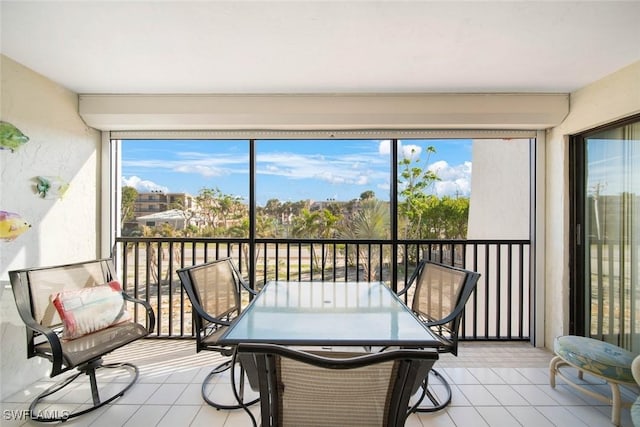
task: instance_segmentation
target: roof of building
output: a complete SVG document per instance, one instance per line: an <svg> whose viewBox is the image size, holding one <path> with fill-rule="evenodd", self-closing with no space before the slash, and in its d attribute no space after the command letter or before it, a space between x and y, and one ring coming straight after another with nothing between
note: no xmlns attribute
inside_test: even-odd
<svg viewBox="0 0 640 427"><path fill-rule="evenodd" d="M185 219L184 215L182 211L177 209L168 210L138 217L136 218L139 220L183 220Z"/></svg>

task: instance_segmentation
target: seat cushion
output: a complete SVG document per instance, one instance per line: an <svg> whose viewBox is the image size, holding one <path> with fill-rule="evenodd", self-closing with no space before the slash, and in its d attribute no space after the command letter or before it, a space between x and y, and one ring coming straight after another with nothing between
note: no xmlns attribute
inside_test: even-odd
<svg viewBox="0 0 640 427"><path fill-rule="evenodd" d="M627 382L631 383L635 382L632 375L631 364L634 358L634 354L615 345L590 338L577 336L563 336L556 338L554 344L554 350L557 355L574 366L584 371L599 375L620 382Z"/></svg>

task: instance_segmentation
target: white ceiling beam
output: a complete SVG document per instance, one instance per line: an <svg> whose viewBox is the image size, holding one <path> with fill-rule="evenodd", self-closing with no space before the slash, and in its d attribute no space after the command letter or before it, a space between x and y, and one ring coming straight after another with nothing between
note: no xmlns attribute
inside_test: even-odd
<svg viewBox="0 0 640 427"><path fill-rule="evenodd" d="M360 129L545 129L559 125L569 112L569 94L369 94L327 95L321 94L303 95L95 95L79 95L79 113L89 126L105 131L116 130L325 130Z"/></svg>

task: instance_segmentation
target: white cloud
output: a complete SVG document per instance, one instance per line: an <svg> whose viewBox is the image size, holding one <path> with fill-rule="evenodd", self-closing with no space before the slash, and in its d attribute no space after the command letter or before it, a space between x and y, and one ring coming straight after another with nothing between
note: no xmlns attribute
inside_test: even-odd
<svg viewBox="0 0 640 427"><path fill-rule="evenodd" d="M380 183L376 185L376 188L383 190L384 190L385 194L389 194L388 193L390 190L390 184L387 180L387 182Z"/></svg>
<svg viewBox="0 0 640 427"><path fill-rule="evenodd" d="M398 152L399 156L405 159L409 159L413 160L419 157L422 151L422 147L412 144L404 145L400 142L398 142ZM386 156L391 153L391 140L381 140L379 144L378 153L381 155Z"/></svg>
<svg viewBox="0 0 640 427"><path fill-rule="evenodd" d="M155 183L151 181L142 179L137 176L132 176L129 178L123 177L122 182L123 186L127 186L135 188L139 192L149 192L156 191L169 192L168 187L162 186Z"/></svg>
<svg viewBox="0 0 640 427"><path fill-rule="evenodd" d="M368 176L364 175L362 175L358 177L355 183L355 184L360 185L365 185L369 184L370 181Z"/></svg>
<svg viewBox="0 0 640 427"><path fill-rule="evenodd" d="M422 150L421 146L411 144L407 145L399 145L398 149L403 159L407 159L414 160L420 157Z"/></svg>
<svg viewBox="0 0 640 427"><path fill-rule="evenodd" d="M446 161L443 160L432 163L427 169L434 172L441 179L434 184L434 191L436 195L441 196L447 195L452 196L458 195L463 196L469 196L471 189L470 185L471 181L472 163L467 161L462 164L454 166L449 165Z"/></svg>
<svg viewBox="0 0 640 427"><path fill-rule="evenodd" d="M175 172L186 173L196 173L204 177L223 176L229 173L227 170L215 167L205 165L197 164L190 165L182 165L178 166L173 169Z"/></svg>
<svg viewBox="0 0 640 427"><path fill-rule="evenodd" d="M323 171L314 175L315 178L334 184L344 184L346 181L345 177L337 175L335 175L327 171Z"/></svg>
<svg viewBox="0 0 640 427"><path fill-rule="evenodd" d="M317 179L334 185L367 185L374 179L378 179L385 174L370 168L376 160L364 154L360 155L310 156L294 153L282 153L266 153L258 155L258 161L261 165L258 174L275 175L293 179Z"/></svg>
<svg viewBox="0 0 640 427"><path fill-rule="evenodd" d="M378 150L380 155L389 155L391 151L391 141L389 140L381 140L379 144L379 150Z"/></svg>
<svg viewBox="0 0 640 427"><path fill-rule="evenodd" d="M122 161L124 167L136 168L136 170L147 169L156 171L161 170L186 174L196 174L207 178L217 176L224 176L232 174L234 172L231 168L237 168L239 164L244 167L247 163L247 158L242 156L227 156L221 155L214 157L203 153L185 152L181 152L176 155L180 158L176 160L160 159L139 159Z"/></svg>

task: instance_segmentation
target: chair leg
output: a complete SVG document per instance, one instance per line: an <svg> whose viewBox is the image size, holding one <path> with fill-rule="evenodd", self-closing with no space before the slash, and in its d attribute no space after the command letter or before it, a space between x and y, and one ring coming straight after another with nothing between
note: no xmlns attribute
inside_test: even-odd
<svg viewBox="0 0 640 427"><path fill-rule="evenodd" d="M202 384L201 393L204 401L211 406L218 410L223 409L223 410L242 409L243 405L239 404L224 404L216 402L209 398L207 388L212 378L216 375L224 372L230 369L235 359L230 358L213 369L204 380ZM249 406L258 402L259 398L256 399L246 403L243 406ZM244 393L244 383L241 386L241 393Z"/></svg>
<svg viewBox="0 0 640 427"><path fill-rule="evenodd" d="M549 367L549 374L550 386L555 389L556 383L556 374L558 370L558 365L562 363L563 359L562 358L558 356L554 356L550 362Z"/></svg>
<svg viewBox="0 0 640 427"><path fill-rule="evenodd" d="M610 387L612 395L612 404L611 421L614 426L620 426L620 417L621 403L622 403L621 399L620 390L618 384L613 382L609 382Z"/></svg>
<svg viewBox="0 0 640 427"><path fill-rule="evenodd" d="M237 357L237 353L238 352L234 351L231 368L231 385L233 392L234 396L243 410L245 411L250 418L252 427L258 427L256 418L247 406L257 403L260 399L259 397L252 401L248 403L244 404L244 397L245 383L244 379L245 375L245 370L242 364L239 362L240 369L240 373L239 377L241 381L239 387L239 391L236 387L235 378L235 369Z"/></svg>
<svg viewBox="0 0 640 427"><path fill-rule="evenodd" d="M422 394L413 408L411 408L410 412L435 412L443 409L450 404L452 397L452 391L450 386L444 376L435 369L431 369L428 376L422 386ZM435 393L431 387L434 383L430 379L437 379L440 385L444 386L445 392L444 396L440 397ZM420 406L426 396L431 403L429 406Z"/></svg>
<svg viewBox="0 0 640 427"><path fill-rule="evenodd" d="M94 405L98 405L100 402L98 387L95 373L95 369L92 369L87 372L87 375L89 375L92 394L92 398L93 402Z"/></svg>
<svg viewBox="0 0 640 427"><path fill-rule="evenodd" d="M125 393L137 380L139 373L138 369L134 364L126 363L102 364L102 360L100 359L78 368L77 372L56 383L37 396L32 402L29 408L31 419L35 421L44 422L63 422L87 413L99 408L111 402ZM74 411L62 410L56 410L50 406L50 402L46 402L48 408L45 410L38 410L37 407L43 399L60 391L77 379L83 373L89 376L92 400L93 405L87 409ZM105 399L101 400L96 372L101 369L119 369L121 368L129 372L131 377L128 383L124 387Z"/></svg>

